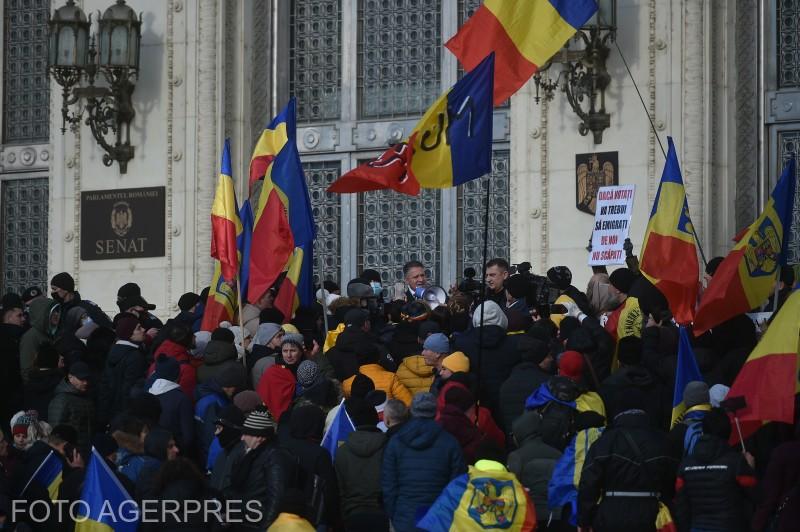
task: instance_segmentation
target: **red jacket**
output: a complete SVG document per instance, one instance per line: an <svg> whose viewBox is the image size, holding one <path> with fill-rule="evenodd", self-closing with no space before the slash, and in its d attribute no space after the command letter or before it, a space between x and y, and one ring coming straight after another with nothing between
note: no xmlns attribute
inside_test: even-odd
<svg viewBox="0 0 800 532"><path fill-rule="evenodd" d="M194 393L197 381L196 378L196 367L192 364L193 360L187 348L170 340L165 340L158 348L154 358L157 359L160 354L164 354L177 360L180 365L180 370L178 382L183 392L194 402ZM152 375L155 370L155 362L153 362L148 370L148 376Z"/></svg>
<svg viewBox="0 0 800 532"><path fill-rule="evenodd" d="M498 427L493 419L490 411L486 407L478 406L477 413L478 418L477 423L478 428L491 440L498 445L500 449L505 449L505 435ZM466 388L463 384L456 382L447 382L442 387L437 398L437 410L436 421L440 421L442 413L445 407L445 396L448 389L454 386L460 386Z"/></svg>

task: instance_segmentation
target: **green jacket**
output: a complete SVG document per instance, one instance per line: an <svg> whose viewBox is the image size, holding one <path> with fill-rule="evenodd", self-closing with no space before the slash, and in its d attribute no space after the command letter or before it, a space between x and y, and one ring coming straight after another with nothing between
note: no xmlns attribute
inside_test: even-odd
<svg viewBox="0 0 800 532"><path fill-rule="evenodd" d="M71 426L78 432L78 446L87 446L94 432L95 416L95 407L92 401L86 394L81 392L65 379L56 387L55 394L49 405L48 414L48 423L52 426L63 424Z"/></svg>
<svg viewBox="0 0 800 532"><path fill-rule="evenodd" d="M29 313L30 329L24 333L20 341L20 368L23 380L27 382L29 373L34 364L39 347L44 342L53 342L53 337L50 331L50 315L57 302L48 298L38 298L31 303Z"/></svg>

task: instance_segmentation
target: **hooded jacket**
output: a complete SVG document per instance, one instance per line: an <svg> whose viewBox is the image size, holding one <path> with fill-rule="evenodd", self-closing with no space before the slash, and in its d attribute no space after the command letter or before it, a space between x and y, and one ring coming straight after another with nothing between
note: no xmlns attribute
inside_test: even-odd
<svg viewBox="0 0 800 532"><path fill-rule="evenodd" d="M165 379L155 379L148 392L157 397L161 405L161 415L159 419L159 426L171 431L180 450L186 454L190 448L194 448L194 420L192 403L182 390L179 384Z"/></svg>
<svg viewBox="0 0 800 532"><path fill-rule="evenodd" d="M177 360L180 364L180 371L178 381L177 381L181 388L188 398L194 398L194 392L197 381L196 370L191 364L192 358L186 347L183 346L170 340L164 340L155 351L155 355L154 359L157 359L159 354L164 354ZM152 375L155 370L155 362L153 362L148 369L148 376Z"/></svg>
<svg viewBox="0 0 800 532"><path fill-rule="evenodd" d="M755 474L738 449L731 449L726 441L711 435L703 435L698 440L692 454L684 459L680 465L676 481L676 521L680 531L699 530L734 532L745 532L750 530L749 500L752 495L751 490L756 484Z"/></svg>
<svg viewBox="0 0 800 532"><path fill-rule="evenodd" d="M354 514L365 513L383 512L381 481L381 471L384 449L388 440L386 435L374 427L366 429L361 428L350 434L345 443L337 449L335 465L343 515L346 519Z"/></svg>
<svg viewBox="0 0 800 532"><path fill-rule="evenodd" d="M534 362L522 362L513 368L511 375L501 385L499 394L500 406L500 414L498 418L506 433L510 433L514 421L524 413L526 399L542 384L546 382L551 377Z"/></svg>
<svg viewBox="0 0 800 532"><path fill-rule="evenodd" d="M56 368L40 369L32 369L29 373L28 378L28 382L24 384L24 396L23 401L24 409L29 410L36 410L39 414L40 421L48 421L48 412L50 403L55 394L56 389L65 377L64 372L60 369Z"/></svg>
<svg viewBox="0 0 800 532"><path fill-rule="evenodd" d="M403 402L406 406L410 407L412 398L412 394L409 391L399 380L396 374L386 370L378 364L364 364L358 368L358 372L370 378L373 382L376 390L381 390L385 392L388 399L397 399ZM343 389L346 397L350 397L350 391L355 375L342 382Z"/></svg>
<svg viewBox="0 0 800 532"><path fill-rule="evenodd" d="M206 462L208 452L215 435L216 421L219 417L219 413L231 402L216 380L213 379L207 382L198 384L196 391L196 401L194 411L195 437L200 454L201 464Z"/></svg>
<svg viewBox="0 0 800 532"><path fill-rule="evenodd" d="M117 471L125 475L132 483L137 484L140 474L143 469L149 469L154 470L160 468L161 460L154 455L146 454L144 444L140 440L138 435L129 434L119 430L112 433L112 435L119 447L117 454Z"/></svg>
<svg viewBox="0 0 800 532"><path fill-rule="evenodd" d="M536 508L537 518L542 521L547 521L549 513L548 496L548 485L557 461L561 458L562 454L559 450L544 443L540 431L540 416L534 412L526 412L513 423L513 433L519 448L510 454L508 460L508 467L528 490ZM562 516L556 513L552 517L557 520Z"/></svg>
<svg viewBox="0 0 800 532"><path fill-rule="evenodd" d="M487 436L467 417L465 413L456 406L451 404L446 404L437 418L439 425L456 438L462 450L465 462L470 465L475 462L477 452L481 444L489 440Z"/></svg>
<svg viewBox="0 0 800 532"><path fill-rule="evenodd" d="M30 327L23 335L20 341L20 368L23 380L27 382L28 378L28 374L34 363L37 352L40 344L47 341L52 341L53 337L50 325L50 317L52 310L57 304L54 300L46 298L39 298L30 303L29 318Z"/></svg>
<svg viewBox="0 0 800 532"><path fill-rule="evenodd" d="M500 389L503 383L510 375L514 367L520 362L521 358L512 337L507 336L505 329L498 325L484 325L482 338L483 348L480 348L481 333L480 328L474 328L457 338L455 342L454 350L463 352L470 358L470 368L475 368L475 372L480 371L479 379L480 385L479 396L481 404L485 404L493 413L499 413L499 399ZM479 362L479 352L481 357Z"/></svg>
<svg viewBox="0 0 800 532"><path fill-rule="evenodd" d="M133 388L143 382L147 366L144 352L139 346L129 341L119 340L112 347L107 356L106 363L101 379L98 400L98 410L100 422L104 424L108 422L114 414L124 411Z"/></svg>
<svg viewBox="0 0 800 532"><path fill-rule="evenodd" d="M412 396L419 392L425 392L429 391L434 379L433 367L426 365L422 355L410 355L402 359L398 367L396 374L399 381L408 389Z"/></svg>
<svg viewBox="0 0 800 532"><path fill-rule="evenodd" d="M461 449L456 439L443 429L433 419L413 418L405 424L390 440L384 452L381 481L385 509L391 520L395 530L402 532L414 530L414 517L419 508L431 505L451 480L466 471Z"/></svg>
<svg viewBox="0 0 800 532"><path fill-rule="evenodd" d="M238 354L234 345L228 342L217 340L212 340L207 343L203 359L203 363L197 369L196 374L198 383L204 383L219 376L231 367L239 374L242 385L245 385L246 371L242 363L237 360Z"/></svg>
<svg viewBox="0 0 800 532"><path fill-rule="evenodd" d="M78 433L78 446L88 445L94 432L95 424L95 410L93 402L85 393L81 392L65 378L56 388L54 396L49 405L48 412L48 423L52 426L63 424L72 426Z"/></svg>

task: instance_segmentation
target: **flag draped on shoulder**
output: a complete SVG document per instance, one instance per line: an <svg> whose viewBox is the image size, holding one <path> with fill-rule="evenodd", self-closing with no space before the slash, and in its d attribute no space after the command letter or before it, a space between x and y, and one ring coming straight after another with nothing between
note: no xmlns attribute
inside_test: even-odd
<svg viewBox="0 0 800 532"><path fill-rule="evenodd" d="M569 522L572 526L577 526L578 508L578 491L583 467L590 447L600 436L604 429L595 427L578 431L564 451L554 467L548 486L548 505L553 515L560 516L563 506L569 506L570 512Z"/></svg>
<svg viewBox="0 0 800 532"><path fill-rule="evenodd" d="M718 267L702 296L694 326L694 334L698 335L742 313L748 312L765 302L774 288L780 266L785 266L786 249L795 195L796 173L794 156L786 166L759 218L753 222L742 237Z"/></svg>
<svg viewBox="0 0 800 532"><path fill-rule="evenodd" d="M338 449L347 439L350 433L355 432L355 427L346 410L344 399L339 403L339 407L331 425L324 435L321 444L331 455L332 459L335 460L336 453Z"/></svg>
<svg viewBox="0 0 800 532"><path fill-rule="evenodd" d="M421 188L446 188L456 186L483 176L491 171L492 115L492 81L494 66L494 54L487 56L449 90L433 103L405 141L389 148L379 157L343 175L328 188L328 192L349 193L385 189L390 189L410 195L417 195Z"/></svg>
<svg viewBox="0 0 800 532"><path fill-rule="evenodd" d="M263 132L253 153L250 168L251 198L253 209L253 227L250 251L247 299L252 302L256 301L276 282L283 272L288 272L278 296L281 311L290 319L293 309L299 304L310 304L313 300L313 283L311 277L315 228L306 182L296 145L295 99L291 99L282 112L276 116Z"/></svg>
<svg viewBox="0 0 800 532"><path fill-rule="evenodd" d="M664 296L676 321L681 324L690 323L693 319L697 296L699 276L699 266L696 249L695 232L690 218L684 185L673 140L668 136L668 151L666 161L645 234L641 254L640 269L642 273Z"/></svg>
<svg viewBox="0 0 800 532"><path fill-rule="evenodd" d="M535 530L537 522L534 506L525 489L515 476L500 463L488 460L481 460L470 466L467 473L457 477L450 482L421 519L416 524L417 528L430 531L455 531L510 530L526 532Z"/></svg>
<svg viewBox="0 0 800 532"><path fill-rule="evenodd" d="M86 471L85 479L80 499L80 504L76 505L77 511L75 532L134 532L138 529L139 511L137 504L127 492L105 462L102 456L93 448Z"/></svg>
<svg viewBox="0 0 800 532"><path fill-rule="evenodd" d="M598 8L595 0L485 0L482 4L451 39L445 45L458 59L466 70L471 70L490 53L496 53L496 64L494 78L494 102L497 106L518 90L563 47L570 37L594 15Z"/></svg>
<svg viewBox="0 0 800 532"><path fill-rule="evenodd" d="M221 161L221 167L216 192L212 206L211 215L212 225L211 256L220 262L223 277L228 281L232 281L237 277L239 269L239 251L237 245L237 237L242 231L242 225L239 215L232 175L230 151L230 140L226 139L224 145Z"/></svg>
<svg viewBox="0 0 800 532"><path fill-rule="evenodd" d="M679 329L679 340L677 364L675 384L673 395L673 404L671 420L671 427L680 421L686 412L687 408L683 401L684 390L689 383L693 381L703 381L690 341L688 332L682 325Z"/></svg>
<svg viewBox="0 0 800 532"><path fill-rule="evenodd" d="M750 355L734 381L728 394L729 398L744 396L746 404L744 409L737 411L737 415L741 422L743 436L748 437L765 422L770 421L784 422L790 424L794 422L794 400L798 387L798 361L800 330L800 291L796 289L787 299Z"/></svg>
<svg viewBox="0 0 800 532"><path fill-rule="evenodd" d="M63 466L61 459L51 450L36 470L23 489L20 495L24 494L32 482L35 482L48 491L49 498L53 501L57 500L60 486L62 482Z"/></svg>

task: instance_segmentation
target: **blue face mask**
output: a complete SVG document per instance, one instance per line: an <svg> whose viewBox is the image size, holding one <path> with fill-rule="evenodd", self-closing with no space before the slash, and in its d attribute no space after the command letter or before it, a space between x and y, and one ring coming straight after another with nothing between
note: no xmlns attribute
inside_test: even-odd
<svg viewBox="0 0 800 532"><path fill-rule="evenodd" d="M373 292L376 296L380 296L382 293L382 287L381 283L375 282L371 282L370 285L372 288Z"/></svg>

